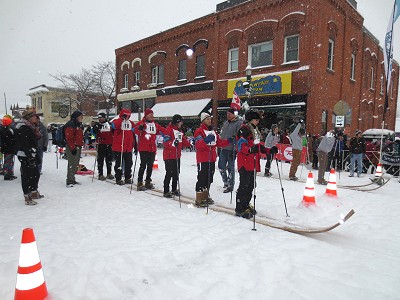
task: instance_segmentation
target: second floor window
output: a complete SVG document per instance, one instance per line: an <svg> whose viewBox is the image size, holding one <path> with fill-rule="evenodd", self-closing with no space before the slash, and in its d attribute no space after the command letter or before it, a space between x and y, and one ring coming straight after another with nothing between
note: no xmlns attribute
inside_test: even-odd
<svg viewBox="0 0 400 300"><path fill-rule="evenodd" d="M129 84L128 79L128 74L124 74L124 88L128 88L128 82Z"/></svg>
<svg viewBox="0 0 400 300"><path fill-rule="evenodd" d="M249 63L252 68L264 66L268 66L272 65L272 59L273 43L274 42L271 41L262 43L256 44L254 44L249 46Z"/></svg>
<svg viewBox="0 0 400 300"><path fill-rule="evenodd" d="M185 60L180 60L179 63L179 69L178 80L183 80L187 79L187 61Z"/></svg>
<svg viewBox="0 0 400 300"><path fill-rule="evenodd" d="M381 75L380 80L380 94L383 95L384 93L384 77L385 76Z"/></svg>
<svg viewBox="0 0 400 300"><path fill-rule="evenodd" d="M228 58L228 72L233 72L238 71L238 57L239 49L237 48L231 48L233 49L229 49Z"/></svg>
<svg viewBox="0 0 400 300"><path fill-rule="evenodd" d="M159 65L152 68L152 83L160 84L164 83L164 67L163 65Z"/></svg>
<svg viewBox="0 0 400 300"><path fill-rule="evenodd" d="M285 46L284 61L285 63L290 62L294 62L299 61L299 35L292 35L294 36L289 36L285 37Z"/></svg>
<svg viewBox="0 0 400 300"><path fill-rule="evenodd" d="M355 80L355 61L356 59L355 54L351 54L351 63L350 78L351 80Z"/></svg>
<svg viewBox="0 0 400 300"><path fill-rule="evenodd" d="M200 55L196 57L196 77L204 77L205 75L205 55Z"/></svg>
<svg viewBox="0 0 400 300"><path fill-rule="evenodd" d="M328 62L327 67L329 70L333 70L334 62L334 41L330 39L329 38L328 47Z"/></svg>
<svg viewBox="0 0 400 300"><path fill-rule="evenodd" d="M371 67L371 72L370 85L370 89L374 89L374 84L375 76L374 69L375 68Z"/></svg>
<svg viewBox="0 0 400 300"><path fill-rule="evenodd" d="M135 73L134 71L135 84L138 85L136 84L140 83L140 71L136 71Z"/></svg>
<svg viewBox="0 0 400 300"><path fill-rule="evenodd" d="M38 109L42 109L42 96L39 96L38 99L37 103L37 107Z"/></svg>

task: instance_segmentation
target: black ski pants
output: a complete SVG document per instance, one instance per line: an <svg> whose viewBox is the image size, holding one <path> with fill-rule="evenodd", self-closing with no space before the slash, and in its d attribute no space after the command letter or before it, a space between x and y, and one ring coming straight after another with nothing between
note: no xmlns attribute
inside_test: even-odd
<svg viewBox="0 0 400 300"><path fill-rule="evenodd" d="M97 150L98 151L97 155L98 173L99 175L103 175L103 170L104 160L106 163L107 175L111 174L113 152L112 154L112 145L100 144L99 143Z"/></svg>
<svg viewBox="0 0 400 300"><path fill-rule="evenodd" d="M114 151L115 164L114 168L116 181L118 181L122 179L122 170L124 170L124 176L125 180L127 180L131 178L132 174L132 167L133 163L132 158L132 152L122 152L124 153ZM121 167L121 154L123 162Z"/></svg>
<svg viewBox="0 0 400 300"><path fill-rule="evenodd" d="M239 185L236 196L236 212L240 213L246 210L249 206L252 197L252 193L254 188L254 171L247 171L242 167L239 171Z"/></svg>
<svg viewBox="0 0 400 300"><path fill-rule="evenodd" d="M177 186L178 178L180 171L180 159L169 159L171 160L166 160L164 161L165 167L166 172L164 180L164 193L168 193L171 179L172 179L172 183L171 190L173 191L177 191Z"/></svg>
<svg viewBox="0 0 400 300"><path fill-rule="evenodd" d="M39 181L40 173L37 167L36 163L32 162L36 160L34 158L30 163L28 158L24 157L18 157L19 160L21 164L20 170L21 176L21 182L23 193L26 195L38 189L38 183Z"/></svg>
<svg viewBox="0 0 400 300"><path fill-rule="evenodd" d="M196 192L200 192L205 190L206 189L210 190L210 186L213 181L213 177L215 172L215 162L202 162L197 164L197 168L198 172L196 186Z"/></svg>
<svg viewBox="0 0 400 300"><path fill-rule="evenodd" d="M151 152L143 151L138 153L140 153L140 165L138 175L138 182L143 182L143 178L145 170L146 170L146 177L145 181L150 184L151 180L152 172L156 154L155 152Z"/></svg>

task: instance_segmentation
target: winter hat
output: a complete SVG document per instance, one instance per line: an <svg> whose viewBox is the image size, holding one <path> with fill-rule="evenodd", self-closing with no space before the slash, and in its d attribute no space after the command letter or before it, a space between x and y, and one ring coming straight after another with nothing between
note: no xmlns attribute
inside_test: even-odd
<svg viewBox="0 0 400 300"><path fill-rule="evenodd" d="M71 115L71 119L76 119L80 116L84 114L80 111L78 110L74 111Z"/></svg>
<svg viewBox="0 0 400 300"><path fill-rule="evenodd" d="M273 129L278 128L278 125L276 124L272 124L271 126L271 130L275 130Z"/></svg>
<svg viewBox="0 0 400 300"><path fill-rule="evenodd" d="M172 118L172 124L176 124L180 122L183 122L183 119L181 115L177 114L175 114Z"/></svg>
<svg viewBox="0 0 400 300"><path fill-rule="evenodd" d="M210 118L211 118L210 114L206 113L207 112L202 112L200 116L200 119L202 123L205 119Z"/></svg>
<svg viewBox="0 0 400 300"><path fill-rule="evenodd" d="M245 119L248 123L249 122L254 119L256 119L260 120L261 118L258 112L257 112L253 110L249 110L249 111L245 113Z"/></svg>
<svg viewBox="0 0 400 300"><path fill-rule="evenodd" d="M148 107L145 111L144 115L145 117L150 114L153 114L154 113L153 110L152 110L149 108Z"/></svg>
<svg viewBox="0 0 400 300"><path fill-rule="evenodd" d="M36 111L32 109L31 109L27 108L29 109L24 110L22 114L22 117L27 120L34 116L36 116Z"/></svg>
<svg viewBox="0 0 400 300"><path fill-rule="evenodd" d="M238 114L238 110L236 110L236 109L231 107L231 108L228 109L228 113L229 112L233 114L236 115Z"/></svg>
<svg viewBox="0 0 400 300"><path fill-rule="evenodd" d="M4 126L8 126L12 123L12 119L8 118L9 117L4 116L2 120L2 125Z"/></svg>
<svg viewBox="0 0 400 300"><path fill-rule="evenodd" d="M363 133L362 132L362 131L358 129L356 129L355 134L355 135Z"/></svg>
<svg viewBox="0 0 400 300"><path fill-rule="evenodd" d="M97 117L98 115L98 118L106 118L106 114L104 113L98 113Z"/></svg>

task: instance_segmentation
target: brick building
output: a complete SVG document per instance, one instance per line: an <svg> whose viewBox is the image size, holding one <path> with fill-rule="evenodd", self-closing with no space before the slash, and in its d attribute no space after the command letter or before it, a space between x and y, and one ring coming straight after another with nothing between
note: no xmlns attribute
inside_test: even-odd
<svg viewBox="0 0 400 300"><path fill-rule="evenodd" d="M170 120L174 113L181 113L189 124L198 125L198 115L203 111L212 111L215 126L223 121L234 91L252 107L263 110L265 117L261 125L268 127L273 123L278 123L282 129L300 118L305 118L308 132L315 133L336 127L336 116L343 117L345 130L352 135L356 128L364 129L381 126L385 99L385 76L382 50L377 39L363 26L363 18L357 10L357 3L353 0L312 0L306 1L284 0L230 0L217 5L216 12L155 35L116 49L117 87L117 99L120 107L129 108L138 113L151 106L160 122ZM394 61L385 128L394 129L398 92L399 64ZM247 80L246 69L251 71L252 96L248 99L242 84Z"/></svg>

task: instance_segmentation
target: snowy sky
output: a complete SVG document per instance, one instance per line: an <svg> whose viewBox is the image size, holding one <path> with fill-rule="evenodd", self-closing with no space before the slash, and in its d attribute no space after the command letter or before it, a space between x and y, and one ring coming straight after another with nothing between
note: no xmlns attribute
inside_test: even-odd
<svg viewBox="0 0 400 300"><path fill-rule="evenodd" d="M5 113L4 93L6 93L8 107L14 103L24 104L29 103L29 99L26 95L31 87L42 84L57 85L48 74L54 74L58 71L65 73L78 73L81 68L87 68L99 61L114 60L114 49L135 41L215 11L216 4L224 2L221 0L183 1L161 1L151 0L143 1L119 0L113 1L77 0L37 0L33 1L17 0L0 0L0 35L1 39L0 56L0 115ZM364 24L379 40L383 41L394 0L358 0L358 9L365 19ZM400 36L394 46L394 58L400 62ZM400 35L400 26L398 21L395 27L395 34Z"/></svg>

